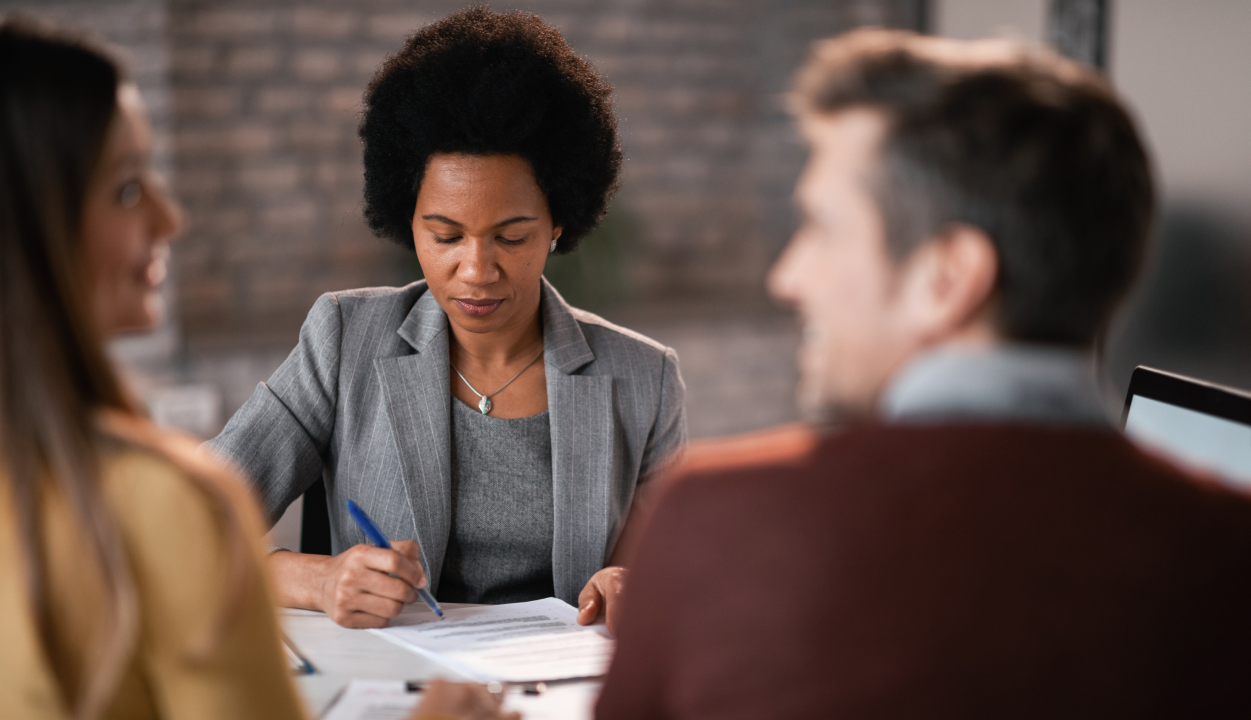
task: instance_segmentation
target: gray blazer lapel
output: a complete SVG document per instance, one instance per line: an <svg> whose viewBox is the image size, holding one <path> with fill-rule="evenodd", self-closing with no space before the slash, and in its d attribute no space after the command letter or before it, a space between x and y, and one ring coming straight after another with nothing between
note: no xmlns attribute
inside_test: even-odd
<svg viewBox="0 0 1251 720"><path fill-rule="evenodd" d="M572 374L593 360L594 356L568 306L554 289L543 280L543 301L546 379L551 425L554 512L553 573L555 595L573 604L586 581L603 566L607 556L610 530L617 522L610 514L615 446L613 427L613 378L609 376L581 376Z"/></svg>
<svg viewBox="0 0 1251 720"><path fill-rule="evenodd" d="M426 292L417 303L397 332L418 351L415 355L375 360L375 367L381 383L400 460L423 561L432 592L436 591L449 537L451 520L450 389L448 378L448 340L446 316L430 294Z"/></svg>

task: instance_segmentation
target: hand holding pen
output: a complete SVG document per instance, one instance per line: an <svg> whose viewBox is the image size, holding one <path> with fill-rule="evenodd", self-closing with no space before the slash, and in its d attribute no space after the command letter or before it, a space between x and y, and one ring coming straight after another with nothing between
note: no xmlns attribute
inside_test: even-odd
<svg viewBox="0 0 1251 720"><path fill-rule="evenodd" d="M300 553L276 552L270 556L270 564L289 563L288 576L297 573L304 576L301 582L290 584L299 591L280 598L285 606L322 610L339 625L350 628L382 628L408 604L419 601L416 587L426 587L427 581L420 559L420 548L415 541L395 541L389 549L368 544L359 544L333 556L305 555Z"/></svg>
<svg viewBox="0 0 1251 720"><path fill-rule="evenodd" d="M346 500L349 513L370 541L374 543L381 548L392 549L391 545L385 536L362 509L351 500ZM423 571L423 582L419 585L414 585L418 596L441 620L444 616L443 612L434 598L425 588L424 575Z"/></svg>

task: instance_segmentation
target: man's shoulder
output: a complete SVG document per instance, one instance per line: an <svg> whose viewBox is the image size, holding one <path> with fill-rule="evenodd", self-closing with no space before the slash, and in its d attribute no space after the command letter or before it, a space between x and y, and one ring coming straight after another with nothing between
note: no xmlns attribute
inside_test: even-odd
<svg viewBox="0 0 1251 720"><path fill-rule="evenodd" d="M703 477L740 476L762 475L769 476L796 470L804 466L809 456L824 440L823 434L805 423L796 422L756 431L723 437L693 440L688 445L683 462L677 472L688 483Z"/></svg>
<svg viewBox="0 0 1251 720"><path fill-rule="evenodd" d="M697 509L712 525L745 514L785 514L785 506L805 493L803 485L820 485L819 473L814 475L814 455L827 441L823 434L802 423L795 423L728 437L691 441L679 464L668 471L661 481L664 487L660 505L673 507L679 516Z"/></svg>
<svg viewBox="0 0 1251 720"><path fill-rule="evenodd" d="M813 502L872 503L885 494L906 493L914 498L932 496L950 503L953 492L970 501L993 494L1057 498L1087 496L1095 492L1161 508L1163 512L1244 516L1251 522L1251 497L1208 478L1194 475L1161 458L1148 455L1116 431L1021 424L865 425L819 432L798 424L746 436L694 443L684 464L673 473L670 494L698 504L713 496L748 507L779 506L778 510Z"/></svg>

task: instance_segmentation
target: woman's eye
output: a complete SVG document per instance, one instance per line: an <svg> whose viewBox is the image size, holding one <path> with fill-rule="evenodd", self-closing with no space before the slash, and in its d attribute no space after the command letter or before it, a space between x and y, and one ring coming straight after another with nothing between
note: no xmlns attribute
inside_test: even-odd
<svg viewBox="0 0 1251 720"><path fill-rule="evenodd" d="M436 235L434 238L435 242L443 244L455 242L461 238L459 236L447 238L440 237Z"/></svg>
<svg viewBox="0 0 1251 720"><path fill-rule="evenodd" d="M512 239L505 237L500 236L498 239L505 244L510 245L519 245L525 242L525 236L517 239Z"/></svg>
<svg viewBox="0 0 1251 720"><path fill-rule="evenodd" d="M133 209L138 205L143 195L143 187L141 181L135 180L123 185L118 194L118 201L121 206L126 209Z"/></svg>

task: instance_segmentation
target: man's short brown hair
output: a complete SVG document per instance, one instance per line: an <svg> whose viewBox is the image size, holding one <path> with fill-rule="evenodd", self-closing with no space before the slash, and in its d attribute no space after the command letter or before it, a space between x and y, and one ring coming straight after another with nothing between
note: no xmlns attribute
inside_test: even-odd
<svg viewBox="0 0 1251 720"><path fill-rule="evenodd" d="M1154 191L1150 163L1131 117L1100 74L1048 51L1005 40L965 42L926 37L906 32L868 29L819 43L798 79L799 112L825 115L862 106L881 111L888 122L876 175L871 181L892 254L899 259L952 224L970 224L988 233L1000 258L995 302L998 331L1009 339L1085 346L1095 342L1139 272L1154 214Z"/></svg>

